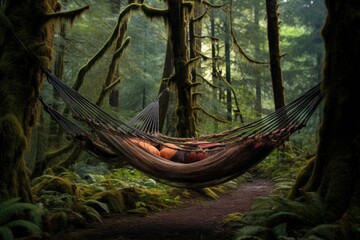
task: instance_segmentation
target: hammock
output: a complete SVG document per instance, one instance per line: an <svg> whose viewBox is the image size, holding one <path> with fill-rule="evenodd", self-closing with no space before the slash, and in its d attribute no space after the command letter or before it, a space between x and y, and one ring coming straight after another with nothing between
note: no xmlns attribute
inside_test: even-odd
<svg viewBox="0 0 360 240"><path fill-rule="evenodd" d="M291 135L305 126L308 120L321 101L320 83L315 86L282 108L265 117L246 125L230 130L219 133L191 138L178 138L166 136L159 132L158 117L159 100L160 96L130 121L126 121L112 116L68 86L46 69L45 73L50 84L55 88L71 111L74 119L85 123L89 126L90 130L81 127L63 116L42 101L46 110L50 115L64 130L70 137L87 150L106 162L114 164L125 161L137 169L159 181L176 187L197 188L209 187L223 183L239 176L264 159L275 149L284 143Z"/></svg>

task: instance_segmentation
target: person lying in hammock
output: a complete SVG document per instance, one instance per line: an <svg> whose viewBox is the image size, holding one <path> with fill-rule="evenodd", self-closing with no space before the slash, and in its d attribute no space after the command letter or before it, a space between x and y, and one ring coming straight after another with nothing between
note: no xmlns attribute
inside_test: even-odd
<svg viewBox="0 0 360 240"><path fill-rule="evenodd" d="M139 139L132 138L128 140L136 144L149 152L153 154L161 157L168 160L181 163L190 163L200 161L217 152L224 148L226 146L223 144L204 141L197 141L185 142L186 148L191 150L189 151L181 148L174 144L170 143L166 143L160 146L155 146L149 143Z"/></svg>

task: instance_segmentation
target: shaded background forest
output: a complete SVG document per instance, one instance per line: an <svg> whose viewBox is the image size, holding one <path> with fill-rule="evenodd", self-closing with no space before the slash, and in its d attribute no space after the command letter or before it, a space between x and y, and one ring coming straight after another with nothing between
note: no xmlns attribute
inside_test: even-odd
<svg viewBox="0 0 360 240"><path fill-rule="evenodd" d="M243 1L233 1L230 9L230 2L221 7L210 10L201 22L201 43L202 59L196 68L201 83L196 89L198 96L196 100L199 107L196 111L197 117L197 135L218 132L248 123L274 111L274 103L269 65L249 62L246 57L262 63L268 62L267 23L265 2ZM105 98L101 107L112 114L127 119L131 118L153 100L158 95L163 76L167 39L167 27L162 20L150 19L140 12L134 12L129 19L126 35L132 39L119 60L116 72L120 82ZM323 50L320 32L326 13L323 1L279 1L279 6L281 66L286 102L295 98L321 80L321 60L323 56ZM63 1L64 10L90 5L90 9L74 22L71 27L63 25L55 37L55 60L51 70L69 85L73 85L79 71L103 45L109 37L116 23L119 12L128 5L127 1ZM33 135L31 151L28 155L29 167L33 166L47 153L69 144L65 138L59 138L61 130L43 113L40 122L40 126ZM98 99L106 78L113 53L109 50L91 69L87 74L79 92L94 102ZM320 120L320 113L311 118L308 126L291 138L293 144L311 154L316 146L316 129ZM170 94L170 102L162 132L169 135L174 135L176 126L176 100L174 94ZM51 87L45 83L42 96L61 111L65 107ZM165 7L160 1L147 1L148 5L160 8ZM85 159L93 158L85 154L78 154L70 163L78 158ZM230 35L231 26L234 38ZM214 0L213 4L221 4ZM245 56L239 52L244 50ZM213 42L209 36L213 36Z"/></svg>

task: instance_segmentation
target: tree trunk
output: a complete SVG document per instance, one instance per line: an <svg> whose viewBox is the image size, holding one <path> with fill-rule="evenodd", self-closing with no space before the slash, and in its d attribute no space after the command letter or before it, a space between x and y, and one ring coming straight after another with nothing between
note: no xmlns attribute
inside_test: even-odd
<svg viewBox="0 0 360 240"><path fill-rule="evenodd" d="M174 60L173 55L172 45L170 37L168 37L167 44L166 52L163 71L162 78L163 79L160 85L160 88L159 93L163 92L167 87L171 87L168 84L172 82L170 80L171 74L172 74L174 69L174 65L173 60ZM167 93L160 98L159 105L159 126L160 132L166 132L165 125L165 121L169 104L170 99L170 95ZM171 122L171 120L168 121Z"/></svg>
<svg viewBox="0 0 360 240"><path fill-rule="evenodd" d="M324 98L324 107L322 123L319 133L320 137L316 157L299 176L290 197L298 196L300 188L304 191L317 191L325 202L326 209L330 220L336 220L342 217L350 218L359 216L360 198L360 158L360 126L358 120L354 115L359 106L358 85L360 62L355 60L360 56L360 31L359 33L360 16L357 12L360 8L360 2L349 0L325 0L328 11L328 15L322 33L325 44L325 64L322 91Z"/></svg>
<svg viewBox="0 0 360 240"><path fill-rule="evenodd" d="M202 8L201 8L199 3L195 2L194 5L193 13L189 22L189 43L190 59L194 59L198 56L197 51L201 52L201 38L196 37L202 35L202 33L201 20L197 19L197 17L201 15L202 11ZM195 67L191 67L191 83L193 83L193 85L191 89L191 97L191 101L192 109L195 109L197 106L197 102L200 100L198 99L199 95L198 92L196 88L201 84L197 79L197 72ZM200 122L199 121L198 115L196 111L192 111L193 119L195 123L195 129L196 127L196 123ZM192 136L195 136L195 132ZM198 83L199 84L194 84L194 83ZM195 131L196 132L196 128Z"/></svg>
<svg viewBox="0 0 360 240"><path fill-rule="evenodd" d="M0 25L0 87L0 97L2 101L0 109L0 200L18 196L24 201L31 201L32 197L30 191L28 173L24 158L24 151L28 148L32 129L38 121L39 111L39 103L37 100L37 95L42 82L42 76L40 66L47 67L51 59L51 49L53 42L53 34L54 30L53 26L44 22L44 13L52 13L61 9L58 1L28 1L12 0L4 3L2 7L3 14L10 20L14 28L3 22ZM38 57L39 62L27 52L11 33L11 29L22 41L25 46ZM0 21L4 21L3 17Z"/></svg>
<svg viewBox="0 0 360 240"><path fill-rule="evenodd" d="M191 98L191 76L190 69L188 65L189 57L188 40L187 42L188 37L187 28L189 19L188 12L189 14L191 4L186 3L182 0L178 0L169 2L169 19L170 37L173 47L173 51L175 72L173 79L177 87L178 100L177 115L178 120L176 128L177 136L180 137L191 137L195 135L195 126Z"/></svg>
<svg viewBox="0 0 360 240"><path fill-rule="evenodd" d="M224 26L225 30L225 47L224 51L225 51L226 75L226 79L227 83L231 86L231 70L230 51L230 41L231 35L230 26L229 22L232 20L228 18L230 17L226 17ZM227 119L230 123L232 120L232 93L230 87L228 87L227 86L226 92L227 118ZM228 11L232 11L229 8Z"/></svg>
<svg viewBox="0 0 360 240"><path fill-rule="evenodd" d="M270 67L272 80L274 99L275 109L279 109L285 105L284 89L282 79L281 67L280 62L279 35L278 30L278 23L277 0L266 0L266 5L268 28L267 26L268 34L268 41L270 57Z"/></svg>
<svg viewBox="0 0 360 240"><path fill-rule="evenodd" d="M261 76L260 71L257 69L254 70L255 74L255 90L256 94L255 107L256 113L258 118L260 118L262 114L262 93ZM254 25L255 27L254 32L259 34L260 30L260 1L255 1L253 2L254 10ZM254 53L255 59L259 59L260 51L260 41L254 41L254 47L255 55Z"/></svg>

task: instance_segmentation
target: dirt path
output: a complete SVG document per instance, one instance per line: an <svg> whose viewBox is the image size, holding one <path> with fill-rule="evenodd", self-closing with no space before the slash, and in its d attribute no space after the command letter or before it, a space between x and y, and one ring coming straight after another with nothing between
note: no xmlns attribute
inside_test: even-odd
<svg viewBox="0 0 360 240"><path fill-rule="evenodd" d="M222 226L222 222L228 214L238 212L245 212L249 210L253 199L259 196L266 195L270 193L273 184L267 180L254 180L241 185L237 189L224 194L218 200L209 200L202 198L194 199L192 203L173 209L156 213L151 213L144 217L131 215L127 215L118 217L105 218L102 224L89 229L79 229L70 233L58 235L54 240L108 240L112 239L121 240L209 240L227 240L231 239L230 234Z"/></svg>

